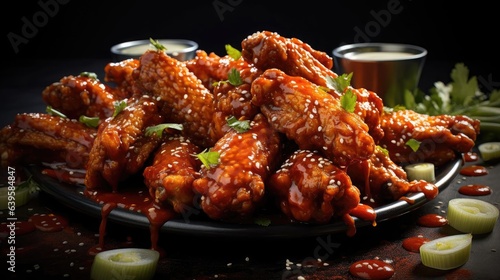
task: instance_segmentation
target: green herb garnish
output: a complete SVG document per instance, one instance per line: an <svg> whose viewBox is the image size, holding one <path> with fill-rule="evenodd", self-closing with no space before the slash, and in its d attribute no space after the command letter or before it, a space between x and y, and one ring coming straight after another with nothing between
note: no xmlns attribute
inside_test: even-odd
<svg viewBox="0 0 500 280"><path fill-rule="evenodd" d="M495 139L499 139L500 131L500 89L491 89L489 94L480 90L478 80L475 76L469 76L469 69L462 63L457 63L452 70L450 76L452 82L446 83L439 81L434 83L434 87L429 90L429 94L417 89L413 92L408 90L404 93L404 104L407 109L420 113L434 116L439 115L465 115L469 117L480 121L480 132L484 142L489 137Z"/></svg>
<svg viewBox="0 0 500 280"><path fill-rule="evenodd" d="M326 84L328 88L333 89L340 93L343 93L350 85L353 73L345 74L345 73L341 75L340 75L335 78L328 76L326 78Z"/></svg>
<svg viewBox="0 0 500 280"><path fill-rule="evenodd" d="M167 48L158 41L159 40L155 40L151 38L149 40L153 47L155 47L156 50L161 51L165 51L166 49Z"/></svg>
<svg viewBox="0 0 500 280"><path fill-rule="evenodd" d="M34 193L40 190L38 183L35 182L32 178L32 176L30 176L27 180L20 183L16 188L17 191L27 188L29 193Z"/></svg>
<svg viewBox="0 0 500 280"><path fill-rule="evenodd" d="M239 120L237 119L233 116L232 116L227 119L227 121L228 125L239 133L246 132L249 128L250 130L250 121L248 120Z"/></svg>
<svg viewBox="0 0 500 280"><path fill-rule="evenodd" d="M182 130L183 128L182 124L166 123L164 124L160 124L152 126L146 128L145 133L146 136L150 136L150 135L154 134L158 137L161 138L164 130L169 128L178 130Z"/></svg>
<svg viewBox="0 0 500 280"><path fill-rule="evenodd" d="M220 153L215 151L205 150L204 151L196 155L198 159L202 162L205 167L210 168L217 165L219 162Z"/></svg>
<svg viewBox="0 0 500 280"><path fill-rule="evenodd" d="M378 145L375 147L382 152L385 156L389 156L389 151L386 149Z"/></svg>
<svg viewBox="0 0 500 280"><path fill-rule="evenodd" d="M340 98L340 103L342 108L348 112L351 113L353 113L355 109L357 99L357 95L356 95L351 91L353 90L348 89Z"/></svg>
<svg viewBox="0 0 500 280"><path fill-rule="evenodd" d="M271 220L267 217L257 217L254 219L254 223L260 226L264 226L266 227L270 225L271 224Z"/></svg>
<svg viewBox="0 0 500 280"><path fill-rule="evenodd" d="M118 101L114 101L113 103L114 107L114 111L112 116L113 118L115 117L126 108L127 104L127 99L125 99Z"/></svg>
<svg viewBox="0 0 500 280"><path fill-rule="evenodd" d="M243 80L241 78L240 73L237 69L233 68L229 71L228 76L228 81L231 85L235 86L239 86L239 85L243 84Z"/></svg>
<svg viewBox="0 0 500 280"><path fill-rule="evenodd" d="M100 121L99 117L90 117L83 115L82 114L79 118L79 122L80 122L88 126L89 127L95 128L99 125L99 121Z"/></svg>
<svg viewBox="0 0 500 280"><path fill-rule="evenodd" d="M81 72L79 75L79 76L84 77L88 77L94 80L99 81L99 80L96 73L92 72Z"/></svg>
<svg viewBox="0 0 500 280"><path fill-rule="evenodd" d="M49 115L56 116L63 118L67 118L67 116L61 112L55 109L51 106L50 105L46 107L46 111Z"/></svg>
<svg viewBox="0 0 500 280"><path fill-rule="evenodd" d="M228 44L226 44L225 47L226 51L229 56L235 60L238 60L241 56L241 52L230 45Z"/></svg>
<svg viewBox="0 0 500 280"><path fill-rule="evenodd" d="M421 142L417 140L413 139L409 139L405 144L408 146L415 152L419 149Z"/></svg>

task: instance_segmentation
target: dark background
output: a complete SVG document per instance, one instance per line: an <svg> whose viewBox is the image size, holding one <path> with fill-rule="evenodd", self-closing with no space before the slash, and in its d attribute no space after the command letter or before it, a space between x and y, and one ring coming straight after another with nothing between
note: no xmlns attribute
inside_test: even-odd
<svg viewBox="0 0 500 280"><path fill-rule="evenodd" d="M497 43L500 25L498 17L499 12L487 1L467 1L464 6L455 1L386 0L382 1L322 1L314 0L300 1L224 0L196 1L121 1L42 0L38 1L10 1L11 8L4 8L2 48L7 65L1 71L10 71L10 67L29 66L29 61L34 59L63 60L68 58L111 59L109 49L113 45L124 41L153 38L175 38L190 39L198 42L200 49L225 55L224 44L230 44L238 48L243 38L257 31L266 30L274 31L286 37L295 37L330 55L335 47L346 43L361 42L394 42L420 45L429 51L420 86L425 91L437 80L448 81L451 70L455 63L462 62L469 67L471 74L480 77L481 86L487 90L500 87L500 76L497 65L500 57ZM50 63L45 71L50 74Z"/></svg>

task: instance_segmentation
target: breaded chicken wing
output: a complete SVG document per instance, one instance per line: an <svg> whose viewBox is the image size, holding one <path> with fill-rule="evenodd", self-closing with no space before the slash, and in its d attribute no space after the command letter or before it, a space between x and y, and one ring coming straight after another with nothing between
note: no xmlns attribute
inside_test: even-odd
<svg viewBox="0 0 500 280"><path fill-rule="evenodd" d="M13 124L4 127L0 132L0 148L1 162L2 166L13 166L24 163L55 162L66 163L68 167L75 168L83 168L87 162L88 158L96 133L96 129L90 128L76 120L38 113L24 113L16 115Z"/></svg>
<svg viewBox="0 0 500 280"><path fill-rule="evenodd" d="M131 97L133 95L140 95L142 94L136 85L136 81L133 76L133 72L139 65L139 60L131 58L118 62L111 62L107 64L104 69L105 76L104 79L105 82L114 84L116 89L115 94L120 100Z"/></svg>
<svg viewBox="0 0 500 280"><path fill-rule="evenodd" d="M199 170L202 163L194 156L201 152L200 148L181 136L174 135L166 138L155 152L152 164L146 167L143 172L144 181L149 190L150 195L154 198L156 204L171 207L178 213L184 213L188 207L193 207L195 202L195 194L192 187L193 181L199 177Z"/></svg>
<svg viewBox="0 0 500 280"><path fill-rule="evenodd" d="M277 69L269 69L252 83L253 103L261 108L262 113L267 117L272 127L296 142L300 149L321 151L328 158L341 167L345 167L355 161L368 159L374 151L375 143L373 139L368 133L368 128L358 115L348 112L340 106L340 101L324 91L318 86L301 77L295 77L289 76Z"/></svg>
<svg viewBox="0 0 500 280"><path fill-rule="evenodd" d="M280 134L271 127L263 115L258 114L250 125L250 129L244 132L230 131L214 145L211 151L219 153L219 161L217 165L209 167L203 166L200 171L200 177L193 182L193 187L197 193L201 194L201 208L210 218L220 220L227 220L247 218L263 203L265 192L265 182L277 163L280 155Z"/></svg>
<svg viewBox="0 0 500 280"><path fill-rule="evenodd" d="M353 209L357 207L360 201L360 192L358 188L351 183L351 179L345 171L334 165L332 161L323 157L317 151L297 150L284 162L279 170L270 177L268 185L268 189L270 194L275 196L279 203L280 209L289 217L298 221L312 223L326 223L335 218L341 218L346 222L349 227L348 231L351 235L355 232L355 228L349 213Z"/></svg>
<svg viewBox="0 0 500 280"><path fill-rule="evenodd" d="M355 163L349 167L348 174L356 186L360 189L362 196L362 202L368 204L375 205L382 204L388 201L394 201L399 199L410 193L423 193L428 200L435 198L439 191L435 184L421 180L408 181L407 175L403 167L394 163L386 152L378 146L375 151L368 161Z"/></svg>
<svg viewBox="0 0 500 280"><path fill-rule="evenodd" d="M177 123L183 125L182 135L187 138L191 139L193 143L202 147L211 147L217 140L212 131L212 119L215 111L214 106L213 96L196 76L181 62L169 56L162 51L151 51L144 52L140 59L140 65L134 72L134 76L140 89L154 98L164 102L161 112L169 122Z"/></svg>
<svg viewBox="0 0 500 280"><path fill-rule="evenodd" d="M242 41L242 57L253 64L262 71L269 69L276 68L291 76L299 76L304 78L315 84L327 88L329 78L337 78L339 76L330 69L334 66L332 58L323 52L315 50L310 46L295 38L285 38L274 32L263 31L254 33ZM368 126L369 132L376 142L383 136L383 132L380 127L380 116L383 110L383 103L381 98L374 92L362 88L358 89L348 87L357 96L357 100L354 113L360 116ZM338 92L331 88L328 92L336 98L340 98L343 92Z"/></svg>
<svg viewBox="0 0 500 280"><path fill-rule="evenodd" d="M116 100L120 100L116 94L116 90L94 78L86 75L82 75L74 76L70 75L62 78L57 82L53 83L45 88L42 93L42 99L46 104L59 111L71 119L77 119L83 115L90 117L98 117L104 119L112 115L114 110L113 104Z"/></svg>
<svg viewBox="0 0 500 280"><path fill-rule="evenodd" d="M141 169L152 152L156 149L160 142L160 138L155 135L146 135L145 131L147 127L153 126L162 123L163 119L159 113L159 108L158 101L150 96L145 95L138 98L131 97L127 105L117 116L108 118L99 126L97 135L89 155L89 160L86 169L85 186L90 190L98 188L110 188L117 192L119 183L133 174L136 174Z"/></svg>
<svg viewBox="0 0 500 280"><path fill-rule="evenodd" d="M480 124L479 120L460 115L456 116L446 115L432 116L421 114L411 110L400 110L392 112L387 112L382 116L381 123L385 135L380 141L380 145L389 151L391 159L398 164L403 164L419 162L431 162L438 166L450 161L456 157L458 153L465 153L470 151L474 145L476 138L480 131ZM418 150L414 151L410 146L405 144L412 138L420 143Z"/></svg>

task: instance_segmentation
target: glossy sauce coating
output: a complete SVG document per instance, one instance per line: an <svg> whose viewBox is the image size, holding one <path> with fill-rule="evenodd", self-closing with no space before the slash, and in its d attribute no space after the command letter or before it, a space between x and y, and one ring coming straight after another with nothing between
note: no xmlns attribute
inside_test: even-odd
<svg viewBox="0 0 500 280"><path fill-rule="evenodd" d="M458 191L462 194L470 196L480 196L487 195L491 194L491 189L489 186L477 184L471 184L469 185L461 186Z"/></svg>
<svg viewBox="0 0 500 280"><path fill-rule="evenodd" d="M417 219L417 224L421 226L428 227L440 227L445 225L448 224L448 220L444 217L438 214L437 214L429 213L431 214L426 214L422 216Z"/></svg>
<svg viewBox="0 0 500 280"><path fill-rule="evenodd" d="M488 174L489 173L485 166L477 165L469 165L471 166L466 166L461 169L460 172L461 175L470 176L483 176Z"/></svg>

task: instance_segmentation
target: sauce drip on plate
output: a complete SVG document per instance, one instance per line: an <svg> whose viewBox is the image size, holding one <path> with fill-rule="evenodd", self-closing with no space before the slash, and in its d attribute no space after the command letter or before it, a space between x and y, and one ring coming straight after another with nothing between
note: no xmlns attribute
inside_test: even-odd
<svg viewBox="0 0 500 280"><path fill-rule="evenodd" d="M473 196L480 196L487 195L491 194L491 189L489 186L477 184L468 184L470 185L461 186L458 191L462 194L464 195Z"/></svg>
<svg viewBox="0 0 500 280"><path fill-rule="evenodd" d="M472 165L470 166L466 166L461 169L460 172L461 175L470 176L481 176L486 175L489 173L485 166L477 165Z"/></svg>
<svg viewBox="0 0 500 280"><path fill-rule="evenodd" d="M417 224L424 227L440 227L445 225L448 224L448 220L444 217L440 215L436 214L427 214L422 216L417 219Z"/></svg>
<svg viewBox="0 0 500 280"><path fill-rule="evenodd" d="M415 237L411 237L404 239L402 244L403 248L410 252L419 253L419 250L422 245L429 241L429 239L421 236L417 236Z"/></svg>
<svg viewBox="0 0 500 280"><path fill-rule="evenodd" d="M376 279L380 280L387 279L391 278L395 272L393 267L389 264L381 260L375 259L368 259L364 260L360 260L350 265L349 271L352 275L364 279Z"/></svg>

